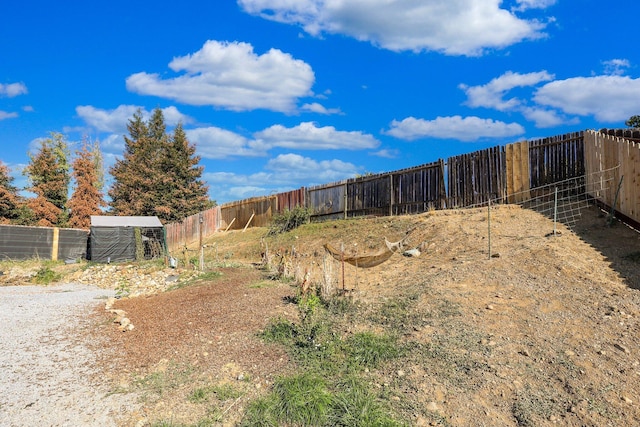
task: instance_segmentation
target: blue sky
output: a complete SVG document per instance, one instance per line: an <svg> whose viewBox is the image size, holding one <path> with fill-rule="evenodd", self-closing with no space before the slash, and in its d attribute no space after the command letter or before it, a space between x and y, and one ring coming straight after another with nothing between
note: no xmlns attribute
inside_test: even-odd
<svg viewBox="0 0 640 427"><path fill-rule="evenodd" d="M84 136L100 142L107 169L122 154L127 121L139 107L146 114L162 107L169 130L181 120L190 141L197 146L212 199L220 203L344 179L355 175L400 169L496 145L588 129L623 127L629 117L640 113L640 58L637 30L630 22L636 4L630 0L595 1L537 0L313 0L121 1L36 1L6 2L0 8L0 159L11 168L17 187L27 186L21 172L38 140L54 132L62 132L75 150Z"/></svg>

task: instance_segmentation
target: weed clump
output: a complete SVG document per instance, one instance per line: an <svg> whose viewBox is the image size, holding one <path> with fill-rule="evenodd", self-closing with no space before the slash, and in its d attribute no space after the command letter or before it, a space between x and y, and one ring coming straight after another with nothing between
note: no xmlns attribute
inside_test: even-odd
<svg viewBox="0 0 640 427"><path fill-rule="evenodd" d="M61 276L50 268L48 267L42 267L37 271L36 275L32 279L34 283L39 284L47 285L60 280Z"/></svg>
<svg viewBox="0 0 640 427"><path fill-rule="evenodd" d="M267 426L294 425L321 426L325 425L348 426L400 426L404 424L395 420L381 398L371 389L371 385L362 375L372 369L382 368L389 362L402 356L403 346L394 335L367 331L344 335L337 333L336 313L350 313L357 308L347 298L338 303L335 299L326 300L310 292L291 298L298 305L299 321L293 321L280 317L271 320L261 335L264 340L283 345L304 373L281 378L276 383L269 394L251 403L247 409L241 426L263 425Z"/></svg>
<svg viewBox="0 0 640 427"><path fill-rule="evenodd" d="M272 218L272 222L269 230L268 235L271 236L287 232L309 222L311 215L311 210L308 208L297 206L292 210L286 210L282 214L276 215Z"/></svg>

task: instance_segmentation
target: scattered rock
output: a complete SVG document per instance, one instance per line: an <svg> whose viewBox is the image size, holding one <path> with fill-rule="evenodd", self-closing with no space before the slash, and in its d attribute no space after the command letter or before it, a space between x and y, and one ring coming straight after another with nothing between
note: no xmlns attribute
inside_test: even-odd
<svg viewBox="0 0 640 427"><path fill-rule="evenodd" d="M417 249L411 249L403 252L403 255L407 257L419 257L421 254L420 250L416 248Z"/></svg>
<svg viewBox="0 0 640 427"><path fill-rule="evenodd" d="M630 353L629 349L623 345L617 343L613 345L616 349L628 354Z"/></svg>

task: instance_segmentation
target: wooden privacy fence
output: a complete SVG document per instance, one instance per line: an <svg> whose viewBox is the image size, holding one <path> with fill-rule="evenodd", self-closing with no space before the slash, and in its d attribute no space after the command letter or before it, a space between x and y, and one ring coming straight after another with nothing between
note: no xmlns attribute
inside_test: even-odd
<svg viewBox="0 0 640 427"><path fill-rule="evenodd" d="M448 170L448 207L454 208L471 206L486 203L490 200L501 200L505 197L506 185L505 177L506 165L505 148L498 146L484 150L449 158L447 162Z"/></svg>
<svg viewBox="0 0 640 427"><path fill-rule="evenodd" d="M268 226L272 218L277 212L277 199L275 195L270 196L257 197L221 205L221 227L224 229L242 229L249 226L262 227Z"/></svg>
<svg viewBox="0 0 640 427"><path fill-rule="evenodd" d="M390 182L392 186L392 193L390 215L410 214L424 212L430 209L444 209L446 206L446 200L445 165L443 159L438 161L411 168L403 169L390 173Z"/></svg>
<svg viewBox="0 0 640 427"><path fill-rule="evenodd" d="M613 183L609 189L592 195L598 200L636 223L640 223L640 138L626 139L601 132L586 131L584 137L586 181L587 189L603 187L594 181L611 179ZM602 171L613 176L606 176L601 174Z"/></svg>
<svg viewBox="0 0 640 427"><path fill-rule="evenodd" d="M370 215L376 215L381 216L424 212L430 209L441 209L445 207L446 199L444 172L444 162L440 160L435 162L392 172L359 177L325 185L308 188L306 198L308 207L311 211L312 218L323 219L343 218Z"/></svg>
<svg viewBox="0 0 640 427"><path fill-rule="evenodd" d="M583 131L540 139L529 142L529 154L530 170L529 172L530 188L542 187L554 183L585 175L584 158Z"/></svg>
<svg viewBox="0 0 640 427"><path fill-rule="evenodd" d="M308 208L313 220L335 219L368 215L393 215L419 213L432 209L461 208L485 204L489 201L496 203L521 203L538 196L541 188L575 178L589 177L619 165L614 178L616 185L623 180L619 193L613 190L604 195L601 185L598 194L589 194L609 206L613 206L624 215L640 223L640 131L603 129L599 132L591 131L570 133L531 141L524 141L465 154L414 167L391 172L365 176L262 197L258 197L225 204L204 215L203 232L207 235L218 229L244 229L249 226L268 226L273 216L300 206ZM200 217L196 215L189 218L178 225L170 224L167 229L167 244L170 249L197 241L200 230ZM589 182L585 182L587 194Z"/></svg>
<svg viewBox="0 0 640 427"><path fill-rule="evenodd" d="M347 207L346 199L347 191L347 185L346 181L343 181L334 183L311 187L307 189L306 199L307 203L306 207L310 209L311 216L320 220L334 219L346 217Z"/></svg>
<svg viewBox="0 0 640 427"><path fill-rule="evenodd" d="M187 246L199 242L200 236L207 236L212 234L220 229L220 206L216 206L212 208L197 214L192 215L179 222L167 224L165 225L166 241L167 248L171 253Z"/></svg>

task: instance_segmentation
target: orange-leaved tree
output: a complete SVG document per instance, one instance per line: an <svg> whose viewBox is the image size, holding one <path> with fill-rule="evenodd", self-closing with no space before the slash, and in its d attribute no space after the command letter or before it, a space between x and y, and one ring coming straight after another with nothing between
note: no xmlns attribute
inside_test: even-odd
<svg viewBox="0 0 640 427"><path fill-rule="evenodd" d="M102 157L97 143L90 148L85 137L80 150L76 151L76 156L72 164L72 176L75 182L74 190L68 203L69 213L69 227L88 229L90 226L90 217L93 215L102 215L101 208L107 206L102 192L101 174L102 166L101 161Z"/></svg>
<svg viewBox="0 0 640 427"><path fill-rule="evenodd" d="M9 168L0 159L0 224L10 223L18 219L20 215L19 210L20 202L20 198L18 194L18 190L13 184L14 179L10 174Z"/></svg>

